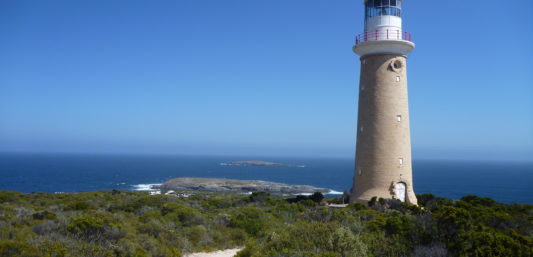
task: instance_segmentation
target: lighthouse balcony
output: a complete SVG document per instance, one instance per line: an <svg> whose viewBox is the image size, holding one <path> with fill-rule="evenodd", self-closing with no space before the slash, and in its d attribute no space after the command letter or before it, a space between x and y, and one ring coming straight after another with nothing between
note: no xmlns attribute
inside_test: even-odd
<svg viewBox="0 0 533 257"><path fill-rule="evenodd" d="M356 36L356 45L370 41L392 40L399 41L407 41L412 42L412 36L410 32L400 30L390 29L381 29L375 30L365 32Z"/></svg>
<svg viewBox="0 0 533 257"><path fill-rule="evenodd" d="M406 55L412 51L415 47L415 45L412 41L412 35L408 32L396 29L380 29L372 31L367 31L364 33L357 36L353 51L360 56L375 54L391 54Z"/></svg>

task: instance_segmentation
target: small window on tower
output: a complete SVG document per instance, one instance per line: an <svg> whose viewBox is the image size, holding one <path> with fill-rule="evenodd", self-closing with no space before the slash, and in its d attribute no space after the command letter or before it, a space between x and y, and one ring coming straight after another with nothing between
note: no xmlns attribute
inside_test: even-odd
<svg viewBox="0 0 533 257"><path fill-rule="evenodd" d="M359 130L361 132L365 131L364 130L364 127L362 125Z"/></svg>
<svg viewBox="0 0 533 257"><path fill-rule="evenodd" d="M403 158L399 158L399 164L402 165L403 165Z"/></svg>
<svg viewBox="0 0 533 257"><path fill-rule="evenodd" d="M398 60L395 60L391 62L390 66L393 72L394 71L398 73L401 72L402 68L403 68L403 64L401 60L397 59Z"/></svg>
<svg viewBox="0 0 533 257"><path fill-rule="evenodd" d="M359 169L358 172L359 175L362 175L362 169Z"/></svg>
<svg viewBox="0 0 533 257"><path fill-rule="evenodd" d="M401 115L397 115L397 122L401 122L402 118L402 116Z"/></svg>
<svg viewBox="0 0 533 257"><path fill-rule="evenodd" d="M362 63L363 65L366 64L366 59L362 60Z"/></svg>
<svg viewBox="0 0 533 257"><path fill-rule="evenodd" d="M365 89L365 87L362 83L361 87L361 91L364 91Z"/></svg>
<svg viewBox="0 0 533 257"><path fill-rule="evenodd" d="M396 82L400 82L400 76L397 76L396 78Z"/></svg>

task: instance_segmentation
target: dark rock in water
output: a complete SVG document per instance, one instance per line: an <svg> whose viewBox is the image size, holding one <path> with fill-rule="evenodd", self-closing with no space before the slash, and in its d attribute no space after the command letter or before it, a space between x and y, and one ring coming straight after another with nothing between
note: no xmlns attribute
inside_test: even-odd
<svg viewBox="0 0 533 257"><path fill-rule="evenodd" d="M305 167L305 165L298 165L288 164L278 163L263 161L235 161L233 162L226 162L220 163L220 165L225 166L262 166L281 167Z"/></svg>
<svg viewBox="0 0 533 257"><path fill-rule="evenodd" d="M275 194L309 194L317 192L326 193L332 192L330 189L313 187L314 186L300 185L291 185L280 183L256 180L236 180L216 178L196 178L185 177L181 178L176 178L169 180L156 188L163 190L186 191L226 192L245 193L263 191Z"/></svg>

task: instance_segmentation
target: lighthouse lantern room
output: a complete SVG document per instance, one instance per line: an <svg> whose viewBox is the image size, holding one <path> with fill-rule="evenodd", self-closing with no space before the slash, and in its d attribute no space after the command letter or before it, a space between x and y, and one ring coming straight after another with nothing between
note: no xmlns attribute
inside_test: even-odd
<svg viewBox="0 0 533 257"><path fill-rule="evenodd" d="M356 45L353 50L358 54L362 56L367 54L386 53L406 54L413 50L415 45L412 42L412 37L410 33L402 29L402 10L401 8L403 0L365 0L365 28L364 33L360 34L356 37ZM389 41L389 42L374 44L366 44L370 41ZM401 41L399 44L392 45L390 41Z"/></svg>
<svg viewBox="0 0 533 257"><path fill-rule="evenodd" d="M401 11L401 4L402 0L365 0L365 31L385 30L390 29L392 33L397 30L401 30L402 26Z"/></svg>

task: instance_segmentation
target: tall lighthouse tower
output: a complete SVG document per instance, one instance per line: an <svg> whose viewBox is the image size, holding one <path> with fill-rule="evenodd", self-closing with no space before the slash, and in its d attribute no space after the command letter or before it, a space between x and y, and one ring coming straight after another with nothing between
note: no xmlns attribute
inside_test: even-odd
<svg viewBox="0 0 533 257"><path fill-rule="evenodd" d="M389 199L394 199L413 204L418 204L413 188L412 177L410 131L409 120L406 64L407 56L415 47L410 34L402 29L402 6L403 0L365 0L365 32L357 36L353 51L360 56L361 65L357 133L356 160L354 182L350 198L352 202L363 202L368 201L373 197Z"/></svg>

